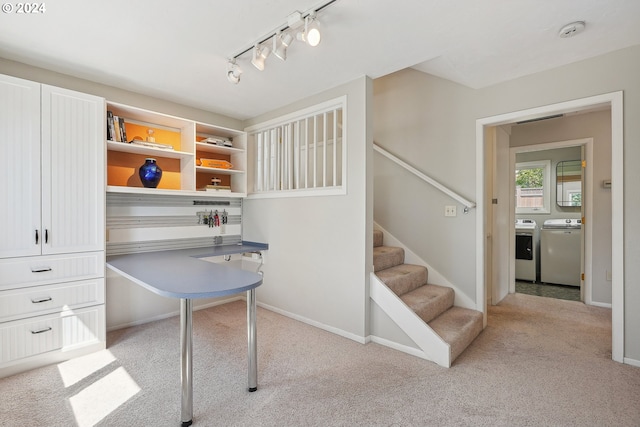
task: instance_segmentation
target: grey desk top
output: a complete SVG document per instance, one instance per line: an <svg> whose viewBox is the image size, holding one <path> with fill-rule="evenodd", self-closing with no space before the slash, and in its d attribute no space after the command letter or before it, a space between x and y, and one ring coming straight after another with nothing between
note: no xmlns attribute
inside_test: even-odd
<svg viewBox="0 0 640 427"><path fill-rule="evenodd" d="M106 261L108 267L156 294L168 297L194 299L226 296L256 288L262 283L262 276L256 273L228 266L199 259L201 258L267 250L269 245L251 242L243 242L237 245L226 245L198 248L151 252L109 256Z"/></svg>

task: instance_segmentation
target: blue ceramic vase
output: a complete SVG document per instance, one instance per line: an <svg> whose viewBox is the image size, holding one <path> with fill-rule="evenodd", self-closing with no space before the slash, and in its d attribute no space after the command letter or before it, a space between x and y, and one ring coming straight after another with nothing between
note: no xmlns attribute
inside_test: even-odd
<svg viewBox="0 0 640 427"><path fill-rule="evenodd" d="M139 176L144 187L149 188L156 188L161 180L162 175L162 171L156 162L156 159L150 158L146 158L144 163L139 169Z"/></svg>

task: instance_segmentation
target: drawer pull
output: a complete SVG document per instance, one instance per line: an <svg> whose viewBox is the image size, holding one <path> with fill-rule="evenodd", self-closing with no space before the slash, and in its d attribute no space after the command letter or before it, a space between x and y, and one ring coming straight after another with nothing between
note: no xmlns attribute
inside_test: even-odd
<svg viewBox="0 0 640 427"><path fill-rule="evenodd" d="M39 334L47 332L52 330L52 328L51 327L47 327L42 329L34 331L32 329L31 333L34 334Z"/></svg>
<svg viewBox="0 0 640 427"><path fill-rule="evenodd" d="M33 268L30 270L34 273L36 273L52 271L52 268L48 267L36 267L35 269Z"/></svg>
<svg viewBox="0 0 640 427"><path fill-rule="evenodd" d="M52 301L52 298L50 297L46 297L42 298L39 298L30 300L35 304L42 303L50 301Z"/></svg>

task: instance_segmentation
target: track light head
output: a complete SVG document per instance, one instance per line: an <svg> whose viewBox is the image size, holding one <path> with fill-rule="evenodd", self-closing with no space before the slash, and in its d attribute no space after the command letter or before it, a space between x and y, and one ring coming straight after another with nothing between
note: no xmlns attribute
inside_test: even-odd
<svg viewBox="0 0 640 427"><path fill-rule="evenodd" d="M290 33L285 33L281 34L274 35L273 48L273 52L275 56L282 60L286 60L286 53L287 49L293 40L293 38ZM278 41L281 43L278 45Z"/></svg>
<svg viewBox="0 0 640 427"><path fill-rule="evenodd" d="M253 51L253 57L251 62L259 71L263 71L265 67L265 60L270 53L270 49L266 46L256 45Z"/></svg>
<svg viewBox="0 0 640 427"><path fill-rule="evenodd" d="M231 83L238 84L240 80L240 77L242 73L242 69L237 65L235 58L231 60L230 60L227 65L227 78Z"/></svg>
<svg viewBox="0 0 640 427"><path fill-rule="evenodd" d="M317 19L314 16L310 21L306 30L305 29L307 42L310 46L316 47L320 43L321 39L321 35Z"/></svg>
<svg viewBox="0 0 640 427"><path fill-rule="evenodd" d="M321 35L315 13L312 13L305 17L304 30L298 33L297 36L298 40L305 42L313 47L317 46L321 40Z"/></svg>

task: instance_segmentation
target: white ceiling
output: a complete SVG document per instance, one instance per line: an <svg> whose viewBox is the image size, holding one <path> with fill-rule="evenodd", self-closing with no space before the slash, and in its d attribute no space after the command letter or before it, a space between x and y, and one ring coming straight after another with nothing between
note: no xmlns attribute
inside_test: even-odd
<svg viewBox="0 0 640 427"><path fill-rule="evenodd" d="M634 45L640 44L640 0L338 0L318 14L324 34L321 44L314 48L295 41L289 48L287 61L283 62L272 55L267 58L265 71L259 72L250 64L251 52L241 56L238 61L244 72L237 86L226 80L226 61L287 22L287 17L296 10L304 12L326 3L318 0L195 0L184 2L173 0L58 0L44 3L47 11L40 14L0 13L0 56L9 59L242 119L253 117L299 99L365 75L375 78L409 67L475 88L483 87ZM575 38L558 38L558 31L566 24L576 20L586 21L586 30Z"/></svg>

